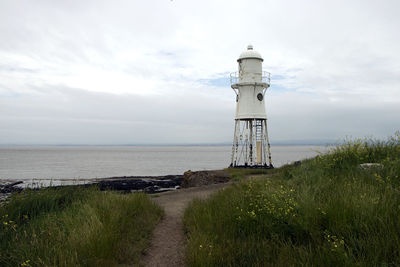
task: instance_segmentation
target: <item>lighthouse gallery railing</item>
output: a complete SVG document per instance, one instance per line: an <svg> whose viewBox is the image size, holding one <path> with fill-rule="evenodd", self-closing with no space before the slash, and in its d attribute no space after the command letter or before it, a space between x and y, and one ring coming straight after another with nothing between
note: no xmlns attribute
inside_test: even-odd
<svg viewBox="0 0 400 267"><path fill-rule="evenodd" d="M231 85L238 84L239 82L239 72L233 72L231 73L230 74L230 81ZM270 73L266 71L262 71L262 81L260 82L270 85Z"/></svg>

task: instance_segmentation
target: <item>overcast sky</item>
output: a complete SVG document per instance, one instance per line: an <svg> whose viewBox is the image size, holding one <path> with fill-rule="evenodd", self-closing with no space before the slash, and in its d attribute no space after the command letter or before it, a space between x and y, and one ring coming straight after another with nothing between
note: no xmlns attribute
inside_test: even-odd
<svg viewBox="0 0 400 267"><path fill-rule="evenodd" d="M370 1L363 0L305 1L266 0L262 1L174 0L143 1L57 0L0 0L0 144L136 144L211 143L232 142L236 96L229 85L229 73L237 70L237 57L250 44L264 57L263 68L271 73L271 87L267 90L266 105L271 143L299 140L340 140L347 136L357 137L372 136L383 138L400 129L400 0Z"/></svg>

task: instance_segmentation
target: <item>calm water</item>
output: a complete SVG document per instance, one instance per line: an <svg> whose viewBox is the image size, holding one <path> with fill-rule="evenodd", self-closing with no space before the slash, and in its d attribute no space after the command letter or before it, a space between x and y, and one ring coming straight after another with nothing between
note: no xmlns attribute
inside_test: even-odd
<svg viewBox="0 0 400 267"><path fill-rule="evenodd" d="M2 146L0 150L0 180L65 179L81 179L100 178L118 176L148 176L174 174L182 174L189 169L194 170L219 169L227 167L230 163L231 146L25 146ZM329 148L322 146L272 146L272 153L273 164L277 167L293 161L315 156L319 152L325 152Z"/></svg>

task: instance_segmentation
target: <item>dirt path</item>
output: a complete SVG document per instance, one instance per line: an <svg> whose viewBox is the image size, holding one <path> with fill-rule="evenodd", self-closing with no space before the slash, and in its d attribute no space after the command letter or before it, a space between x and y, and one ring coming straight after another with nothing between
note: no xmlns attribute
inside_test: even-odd
<svg viewBox="0 0 400 267"><path fill-rule="evenodd" d="M232 183L225 183L221 184L217 184L186 189L182 189L175 191L163 193L158 196L153 198L155 202L164 208L165 214L162 220L155 228L151 242L151 246L142 260L142 264L145 266L161 266L165 267L170 266L184 266L185 240L182 218L184 211L188 204L195 198L206 198L212 193L222 188L227 186Z"/></svg>

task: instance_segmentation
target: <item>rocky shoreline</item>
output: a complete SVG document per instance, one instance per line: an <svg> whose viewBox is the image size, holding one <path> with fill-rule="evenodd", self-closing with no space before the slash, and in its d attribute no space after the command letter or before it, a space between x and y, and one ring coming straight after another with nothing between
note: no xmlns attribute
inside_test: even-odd
<svg viewBox="0 0 400 267"><path fill-rule="evenodd" d="M79 186L86 187L96 185L98 186L100 190L108 190L117 191L125 193L137 192L154 193L158 193L172 190L176 190L182 187L193 187L211 184L226 182L230 180L230 174L223 170L201 171L197 171L193 172L189 170L182 175L149 176L126 176L95 179L85 179L86 183L81 184L59 185L54 185L50 187L71 186ZM2 184L0 182L0 200L8 197L11 193L23 191L26 186L24 186L24 181L16 181ZM38 189L42 187L35 187L32 189Z"/></svg>
<svg viewBox="0 0 400 267"><path fill-rule="evenodd" d="M152 176L138 177L134 176L128 177L114 177L110 178L102 179L93 183L98 185L100 190L106 190L121 191L127 193L138 191L143 191L147 193L155 193L178 189L179 189L183 179L183 175L168 175L164 176Z"/></svg>
<svg viewBox="0 0 400 267"><path fill-rule="evenodd" d="M17 185L19 185L23 183L23 181L15 181L17 182L13 182L4 184L0 184L0 201L6 198L12 193L16 192L20 192L24 189L20 187L17 187Z"/></svg>

